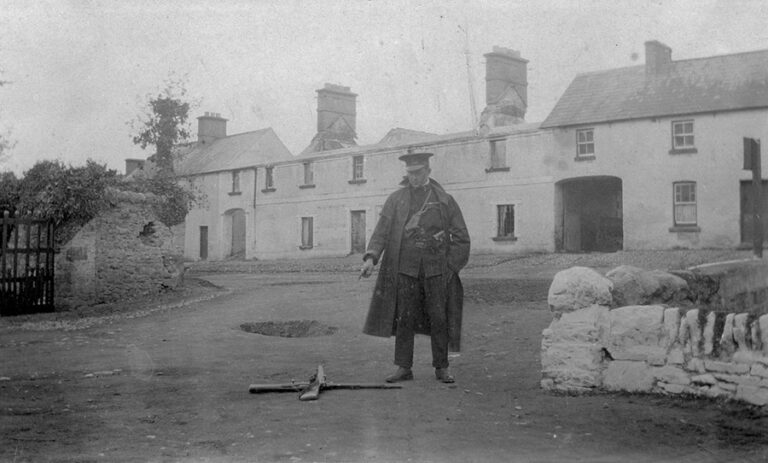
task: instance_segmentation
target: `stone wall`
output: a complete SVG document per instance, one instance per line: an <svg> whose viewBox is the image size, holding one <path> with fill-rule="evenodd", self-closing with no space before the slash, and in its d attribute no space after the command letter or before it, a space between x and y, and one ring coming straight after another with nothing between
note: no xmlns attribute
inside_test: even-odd
<svg viewBox="0 0 768 463"><path fill-rule="evenodd" d="M697 267L679 272L650 271L628 266L620 266L603 275L590 268L576 267L557 273L550 287L548 301L554 320L542 334L542 384L543 389L576 392L598 390L698 395L740 400L758 405L768 405L768 314L765 307L765 296L768 285L768 267L761 259Z"/></svg>
<svg viewBox="0 0 768 463"><path fill-rule="evenodd" d="M181 257L174 249L171 230L160 222L152 211L153 195L109 190L111 207L80 229L71 240L58 251L55 260L55 304L58 310L124 300L173 288L180 284L183 270Z"/></svg>

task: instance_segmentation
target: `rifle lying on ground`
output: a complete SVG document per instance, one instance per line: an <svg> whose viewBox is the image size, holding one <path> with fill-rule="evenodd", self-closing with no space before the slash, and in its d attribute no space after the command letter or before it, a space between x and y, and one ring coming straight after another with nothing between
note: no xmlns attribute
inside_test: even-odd
<svg viewBox="0 0 768 463"><path fill-rule="evenodd" d="M308 382L295 382L280 384L251 384L249 388L249 393L288 392L299 392L299 400L304 401L317 400L321 391L333 389L395 389L403 387L399 384L379 383L335 383L327 381L322 365L318 365L316 373L312 376Z"/></svg>

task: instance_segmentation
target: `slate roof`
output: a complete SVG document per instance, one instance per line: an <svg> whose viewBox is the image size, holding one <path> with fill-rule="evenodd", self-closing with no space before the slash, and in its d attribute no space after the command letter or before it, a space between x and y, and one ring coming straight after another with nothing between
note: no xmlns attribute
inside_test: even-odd
<svg viewBox="0 0 768 463"><path fill-rule="evenodd" d="M180 160L175 167L177 175L190 175L238 169L293 159L294 157L280 140L271 128L259 130L232 135L219 139L207 144L195 143L189 151L179 156Z"/></svg>
<svg viewBox="0 0 768 463"><path fill-rule="evenodd" d="M438 145L444 143L459 142L472 139L518 134L535 132L539 129L540 123L522 123L513 125L495 128L486 135L480 136L473 130L461 132L442 134L435 134L413 130L400 128L391 129L380 141L374 144L362 145L318 152L303 153L297 157L301 159L334 157L338 156L361 155L370 153L418 147L423 147L427 149L431 145Z"/></svg>
<svg viewBox="0 0 768 463"><path fill-rule="evenodd" d="M541 126L545 128L577 125L642 118L768 107L768 50L676 61L672 61L656 74L646 75L645 65L588 73L577 75Z"/></svg>

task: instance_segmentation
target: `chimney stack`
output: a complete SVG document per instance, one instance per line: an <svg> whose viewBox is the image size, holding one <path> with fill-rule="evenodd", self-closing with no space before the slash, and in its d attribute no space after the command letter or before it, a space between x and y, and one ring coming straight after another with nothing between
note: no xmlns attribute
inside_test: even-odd
<svg viewBox="0 0 768 463"><path fill-rule="evenodd" d="M227 120L221 117L220 113L205 112L204 116L198 117L198 143L207 144L211 143L217 139L226 137L226 126Z"/></svg>
<svg viewBox="0 0 768 463"><path fill-rule="evenodd" d="M672 51L670 47L656 40L645 41L646 75L655 75L663 72L672 61L671 54Z"/></svg>
<svg viewBox="0 0 768 463"><path fill-rule="evenodd" d="M356 131L356 100L357 94L351 92L349 87L326 83L323 89L316 90L318 97L318 110L317 132L330 131L334 131L334 126L340 118L343 119L352 131Z"/></svg>
<svg viewBox="0 0 768 463"><path fill-rule="evenodd" d="M326 83L323 88L316 91L318 95L317 118L317 133L305 152L316 152L337 149L356 145L356 100L357 94L351 92L349 87Z"/></svg>
<svg viewBox="0 0 768 463"><path fill-rule="evenodd" d="M486 106L480 117L479 128L483 134L494 127L503 126L508 126L523 122L527 106L527 66L528 60L522 58L519 51L502 47L494 46L492 52L484 55L486 59Z"/></svg>
<svg viewBox="0 0 768 463"><path fill-rule="evenodd" d="M519 51L502 47L494 46L492 52L484 55L486 59L486 105L492 105L497 104L504 98L508 87L514 88L524 104L527 106L527 66L528 60L521 58Z"/></svg>

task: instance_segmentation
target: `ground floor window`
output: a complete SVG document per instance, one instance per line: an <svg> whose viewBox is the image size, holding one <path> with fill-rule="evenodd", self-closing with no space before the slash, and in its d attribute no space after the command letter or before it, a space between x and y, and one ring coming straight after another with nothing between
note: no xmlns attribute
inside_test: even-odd
<svg viewBox="0 0 768 463"><path fill-rule="evenodd" d="M496 239L515 239L515 204L502 204L497 206L497 230Z"/></svg>
<svg viewBox="0 0 768 463"><path fill-rule="evenodd" d="M697 209L696 186L696 182L684 181L682 182L674 182L674 226L697 226Z"/></svg>
<svg viewBox="0 0 768 463"><path fill-rule="evenodd" d="M301 217L301 249L309 249L313 247L313 217Z"/></svg>

